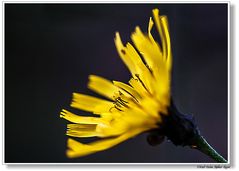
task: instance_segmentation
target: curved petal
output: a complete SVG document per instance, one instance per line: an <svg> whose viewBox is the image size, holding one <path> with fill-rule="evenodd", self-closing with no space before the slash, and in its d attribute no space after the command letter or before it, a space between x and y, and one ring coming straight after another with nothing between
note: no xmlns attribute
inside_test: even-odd
<svg viewBox="0 0 239 171"><path fill-rule="evenodd" d="M114 86L115 85L130 95L130 96L134 98L135 98L138 102L140 98L141 98L139 94L136 92L138 91L136 91L130 86L121 82L117 81L113 81Z"/></svg>
<svg viewBox="0 0 239 171"><path fill-rule="evenodd" d="M69 158L80 157L108 149L128 139L133 137L142 132L147 130L149 128L137 128L139 129L130 130L124 134L120 135L120 136L107 139L99 140L89 144L83 144L72 139L68 139L68 148L69 148L66 153Z"/></svg>

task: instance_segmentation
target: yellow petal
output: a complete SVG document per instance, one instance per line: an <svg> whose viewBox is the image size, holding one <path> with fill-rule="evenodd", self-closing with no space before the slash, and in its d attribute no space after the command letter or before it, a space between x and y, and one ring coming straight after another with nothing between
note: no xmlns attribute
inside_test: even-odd
<svg viewBox="0 0 239 171"><path fill-rule="evenodd" d="M136 91L130 86L121 82L117 81L113 81L114 86L115 85L130 95L138 101L139 101L140 97L141 98L139 94L136 92L138 91Z"/></svg>
<svg viewBox="0 0 239 171"><path fill-rule="evenodd" d="M130 130L123 134L117 137L100 140L89 144L83 144L72 139L68 139L68 145L67 156L70 158L79 157L91 154L97 152L105 150L110 148L128 139L133 137L149 128L144 128L139 128L134 130Z"/></svg>
<svg viewBox="0 0 239 171"><path fill-rule="evenodd" d="M74 123L87 124L107 124L102 118L98 117L89 117L79 116L72 113L68 111L63 109L60 114L60 118L61 117L69 121Z"/></svg>
<svg viewBox="0 0 239 171"><path fill-rule="evenodd" d="M151 78L152 88L154 92L150 94L155 94L156 98L160 101L161 99L165 101L165 96L166 98L170 97L170 84L170 71L171 63L171 49L168 50L168 45L170 48L170 41L169 34L167 28L168 26L166 17L163 17L159 18L158 14L158 10L154 10L153 12L156 25L157 26L160 33L161 38L163 46L163 50L164 54L163 57L160 48L158 44L151 41L150 40L150 39L147 35L143 34L139 27L136 27L136 31L133 33L131 37L135 45L140 52L151 69L155 79L155 83L154 84L152 79ZM170 57L166 57L167 54L170 54ZM169 99L166 99L167 103L169 103ZM167 37L166 35L167 32Z"/></svg>
<svg viewBox="0 0 239 171"><path fill-rule="evenodd" d="M151 85L154 85L154 81L153 74L152 76L150 69L146 67L138 53L133 46L129 43L128 42L126 46L127 52L127 53L129 57L133 62L135 67L135 75L132 76L135 78L140 77L140 78L144 84L146 88L149 92L153 93L154 86Z"/></svg>
<svg viewBox="0 0 239 171"><path fill-rule="evenodd" d="M166 58L166 44L165 40L164 31L162 27L161 26L161 22L159 14L159 10L158 9L154 9L153 12L154 22L155 20L156 26L157 28L159 33L162 44L163 54L164 58Z"/></svg>
<svg viewBox="0 0 239 171"><path fill-rule="evenodd" d="M156 24L156 26L160 35L161 41L162 41L163 51L163 55L166 59L167 57L167 67L169 70L171 69L172 61L171 46L170 37L168 29L168 21L166 16L159 16L159 11L158 9L154 9L153 12L154 19Z"/></svg>
<svg viewBox="0 0 239 171"><path fill-rule="evenodd" d="M157 121L161 120L160 113L158 112L161 112L161 105L157 100L156 102L155 98L150 97L146 97L141 101L141 105L144 111L149 115L155 119L153 120L159 120Z"/></svg>
<svg viewBox="0 0 239 171"><path fill-rule="evenodd" d="M159 32L161 40L162 40L163 50L164 57L166 57L166 62L165 60L164 68L159 69L158 68L160 77L158 77L156 78L159 86L157 96L158 99L162 99L162 104L168 104L170 100L169 101L170 95L170 89L171 73L172 61L171 46L170 37L168 29L168 24L167 17L165 16L159 16L159 11L158 9L154 9L153 12L154 19L156 24L156 26ZM161 85L160 83L161 81Z"/></svg>
<svg viewBox="0 0 239 171"><path fill-rule="evenodd" d="M154 69L155 66L160 66L160 62L163 60L162 56L161 51L158 45L154 43L152 43L147 35L143 34L139 27L136 27L135 31L131 36L132 39L139 52L140 52L151 69Z"/></svg>
<svg viewBox="0 0 239 171"><path fill-rule="evenodd" d="M71 105L71 107L77 108L78 109L87 111L92 112L95 114L101 114L99 113L109 112L110 108L113 107L113 103L109 101L98 98L91 96L77 93L73 93L73 99Z"/></svg>
<svg viewBox="0 0 239 171"><path fill-rule="evenodd" d="M114 100L114 93L119 91L119 89L115 86L114 86L112 82L106 79L99 76L94 75L90 75L89 78L88 88L89 88L94 91L101 95L102 95L110 99Z"/></svg>
<svg viewBox="0 0 239 171"><path fill-rule="evenodd" d="M87 137L98 137L96 136L100 137L100 134L96 133L98 132L92 131L79 131L71 130L67 130L67 131L66 135L74 137L86 138Z"/></svg>
<svg viewBox="0 0 239 171"><path fill-rule="evenodd" d="M118 136L124 133L129 130L130 125L125 122L124 122L123 118L119 118L117 117L112 120L108 126L102 125L97 125L96 129L96 133L97 131L101 136L102 137L107 137Z"/></svg>
<svg viewBox="0 0 239 171"><path fill-rule="evenodd" d="M118 32L116 32L115 39L114 39L116 47L117 50L119 55L132 74L133 76L136 73L135 68L134 62L130 59L127 53L127 49L124 46L121 40L120 35Z"/></svg>
<svg viewBox="0 0 239 171"><path fill-rule="evenodd" d="M168 21L166 16L162 16L164 17L161 17L161 21L165 36L167 51L167 67L170 72L172 65L172 60L171 45L170 36L168 28Z"/></svg>
<svg viewBox="0 0 239 171"><path fill-rule="evenodd" d="M131 36L132 39L137 48L142 54L146 62L149 66L152 71L153 76L154 74L155 81L152 79L150 79L149 85L153 87L152 88L154 91L151 90L151 93L153 93L157 94L159 92L156 92L159 86L163 86L161 85L164 84L165 78L166 69L166 65L162 56L158 45L151 42L147 36L148 35L144 35L141 30L137 27L136 26L136 30Z"/></svg>
<svg viewBox="0 0 239 171"><path fill-rule="evenodd" d="M139 80L132 78L131 78L129 82L129 84L133 87L136 92L137 90L138 95L139 93L141 97L143 97L147 94L149 93L147 91L140 82Z"/></svg>
<svg viewBox="0 0 239 171"><path fill-rule="evenodd" d="M148 35L151 41L153 39L154 41L152 34L151 36L151 31L154 24L154 23L151 17L150 16L148 27Z"/></svg>
<svg viewBox="0 0 239 171"><path fill-rule="evenodd" d="M154 39L151 33L151 31L153 27L154 23L151 17L150 18L148 26L148 36L150 40L152 43L157 45L160 50L162 56L162 51L160 47L156 41Z"/></svg>
<svg viewBox="0 0 239 171"><path fill-rule="evenodd" d="M148 110L147 112L141 108L133 107L135 108L130 108L126 111L124 112L128 113L121 119L128 125L129 125L129 129L134 129L138 127L144 127L155 128L157 127L156 122L157 124L158 114L156 117L151 114L152 111L151 110L149 114Z"/></svg>
<svg viewBox="0 0 239 171"><path fill-rule="evenodd" d="M116 47L119 54L121 58L126 65L130 71L133 77L136 78L136 74L137 76L138 74L144 83L146 88L152 93L153 93L153 89L152 85L153 79L149 69L146 67L142 60L140 56L133 46L129 43L126 44L126 48L123 44L120 38L120 36L118 32L116 34L115 41Z"/></svg>
<svg viewBox="0 0 239 171"><path fill-rule="evenodd" d="M79 129L94 130L96 127L96 123L95 125L91 124L67 124L67 128L75 129Z"/></svg>

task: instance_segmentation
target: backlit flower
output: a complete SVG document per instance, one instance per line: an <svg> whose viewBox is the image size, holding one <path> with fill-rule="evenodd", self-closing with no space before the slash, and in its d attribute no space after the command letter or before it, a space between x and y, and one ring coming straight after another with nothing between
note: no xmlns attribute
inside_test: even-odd
<svg viewBox="0 0 239 171"><path fill-rule="evenodd" d="M131 73L132 77L127 84L117 81L110 81L104 78L94 75L89 76L88 88L109 99L106 100L79 93L73 93L73 98L71 107L93 113L95 116L80 116L72 113L66 110L62 110L60 116L73 123L67 125L67 135L73 137L99 137L99 140L86 144L84 144L70 138L68 140L68 144L67 157L78 157L90 154L110 148L118 144L143 132L156 129L163 125L163 118L168 115L168 109L171 103L170 84L171 75L172 59L170 40L167 17L159 15L159 9L153 9L153 21L150 17L148 28L148 33L143 33L138 26L131 36L134 45L129 43L123 44L118 31L115 36L115 44L119 55ZM152 37L151 30L155 24L161 40L161 45Z"/></svg>

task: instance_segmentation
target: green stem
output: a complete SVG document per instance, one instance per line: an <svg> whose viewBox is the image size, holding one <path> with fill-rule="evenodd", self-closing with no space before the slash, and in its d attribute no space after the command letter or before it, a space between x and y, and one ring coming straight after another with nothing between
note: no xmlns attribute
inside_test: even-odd
<svg viewBox="0 0 239 171"><path fill-rule="evenodd" d="M213 159L217 162L222 163L227 163L227 160L225 159L211 147L203 137L199 135L199 136L196 137L195 142L195 146L191 146L191 147L196 149L207 155Z"/></svg>

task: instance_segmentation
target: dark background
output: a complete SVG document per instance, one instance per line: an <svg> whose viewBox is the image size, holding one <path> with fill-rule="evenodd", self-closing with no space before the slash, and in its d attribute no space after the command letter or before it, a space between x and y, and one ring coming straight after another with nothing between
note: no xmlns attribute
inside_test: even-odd
<svg viewBox="0 0 239 171"><path fill-rule="evenodd" d="M124 42L130 41L130 35L137 24L146 32L152 8L159 8L161 13L168 16L169 21L173 54L173 71L172 92L175 102L180 110L185 113L194 114L202 134L214 148L226 158L228 154L228 141L227 82L227 4L103 4L5 4L5 162L11 163L72 162L154 162L175 163L184 162L189 163L214 162L203 154L188 147L177 147L167 141L156 147L150 147L146 141L147 134L142 134L108 150L84 157L75 159L67 159L65 155L67 135L65 137L66 121L58 117L62 108L70 109L69 105L71 100L72 92L80 92L92 94L86 87L89 74L96 74L114 80L129 81L130 74L117 54L113 40L115 32L119 30Z"/></svg>

